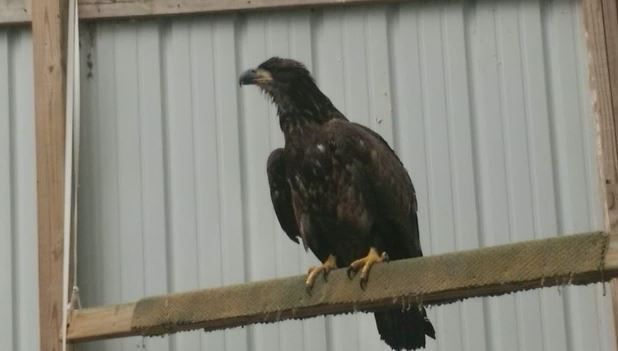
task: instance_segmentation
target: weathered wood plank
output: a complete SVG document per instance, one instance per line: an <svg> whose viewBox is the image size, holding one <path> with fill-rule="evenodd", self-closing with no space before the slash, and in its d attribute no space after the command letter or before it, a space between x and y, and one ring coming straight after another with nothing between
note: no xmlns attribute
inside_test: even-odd
<svg viewBox="0 0 618 351"><path fill-rule="evenodd" d="M595 117L597 123L600 140L599 159L600 174L605 198L607 230L613 231L618 230L618 134L616 128L618 121L618 11L615 0L583 0L583 16L589 55L589 78L592 91ZM616 344L618 344L618 280L611 281Z"/></svg>
<svg viewBox="0 0 618 351"><path fill-rule="evenodd" d="M583 12L589 56L590 83L592 91L594 112L599 125L601 148L601 165L604 179L603 180L606 185L606 197L609 214L609 222L610 228L616 228L618 224L618 179L618 149L616 129L612 100L612 88L610 80L610 71L608 49L605 33L605 28L603 19L603 0L583 0Z"/></svg>
<svg viewBox="0 0 618 351"><path fill-rule="evenodd" d="M615 0L603 0L603 13L606 44L607 46L607 59L609 71L609 76L610 86L612 93L612 104L615 124L618 119L618 39L618 6Z"/></svg>
<svg viewBox="0 0 618 351"><path fill-rule="evenodd" d="M377 265L373 269L368 288L364 291L358 287L358 280L350 281L342 268L329 274L328 282L317 284L310 295L305 292L303 276L142 299L135 303L100 307L73 311L69 327L68 337L71 343L134 335L155 335L193 329L211 330L295 318L306 318L322 315L376 310L395 306L400 307L421 302L425 304L442 304L472 297L504 294L529 289L569 284L584 284L602 281L618 276L618 235L608 235L601 233L588 233L580 235L566 236L441 255L398 261Z"/></svg>
<svg viewBox="0 0 618 351"><path fill-rule="evenodd" d="M205 0L201 1L183 0L156 0L147 2L136 0L123 2L106 2L98 1L94 3L80 5L81 17L85 19L99 19L125 17L136 17L170 15L202 13L215 13L220 12L291 8L320 6L375 3L401 2L401 0L287 0Z"/></svg>
<svg viewBox="0 0 618 351"><path fill-rule="evenodd" d="M407 0L203 0L199 1L191 0L127 0L121 1L99 0L79 0L80 18L89 20L102 19L127 18L176 15L203 13L217 13L221 12L292 8L357 4L382 3L389 3L402 2ZM21 5L0 3L0 25L15 24L27 24L30 20L30 13L28 9L29 0L21 0Z"/></svg>
<svg viewBox="0 0 618 351"><path fill-rule="evenodd" d="M38 245L39 291L40 345L41 350L58 351L62 347L59 338L62 324L63 266L63 225L65 120L66 54L66 33L68 0L49 0L47 1L34 1L32 10L32 32L34 69L37 183Z"/></svg>
<svg viewBox="0 0 618 351"><path fill-rule="evenodd" d="M131 322L136 303L125 304L84 309L74 311L69 321L70 334L69 338L84 336L82 339L101 339L111 337L118 337L131 336ZM101 326L106 326L102 330Z"/></svg>
<svg viewBox="0 0 618 351"><path fill-rule="evenodd" d="M0 3L0 25L13 25L26 24L31 21L31 12L27 4L24 0L24 4L18 6L14 6L7 3Z"/></svg>

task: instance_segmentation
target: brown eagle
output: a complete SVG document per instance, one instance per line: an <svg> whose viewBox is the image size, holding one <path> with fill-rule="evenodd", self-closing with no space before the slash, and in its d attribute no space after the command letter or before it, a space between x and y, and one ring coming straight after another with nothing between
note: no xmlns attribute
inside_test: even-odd
<svg viewBox="0 0 618 351"><path fill-rule="evenodd" d="M302 63L289 59L274 57L240 75L240 85L255 84L272 99L276 107L286 146L272 152L266 164L272 202L278 219L285 233L295 242L301 240L305 248L309 248L323 264L310 269L306 281L307 290L311 289L318 275L326 275L334 268L347 266L349 278L360 270L360 287L365 290L371 265L383 261L422 256L418 228L416 195L410 177L396 154L380 135L366 127L349 121L318 88L309 72ZM415 349L425 346L425 334L435 339L435 331L423 308L413 308L409 311L391 310L375 313L377 327L382 339L393 349Z"/></svg>

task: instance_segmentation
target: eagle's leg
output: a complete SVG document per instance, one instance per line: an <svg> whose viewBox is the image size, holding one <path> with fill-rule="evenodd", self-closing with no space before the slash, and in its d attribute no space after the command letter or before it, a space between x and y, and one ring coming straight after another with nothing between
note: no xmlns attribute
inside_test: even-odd
<svg viewBox="0 0 618 351"><path fill-rule="evenodd" d="M347 273L348 277L351 279L357 271L361 270L360 282L361 290L366 288L370 270L372 266L376 263L383 262L387 262L389 259L387 252L383 252L380 255L375 247L371 247L367 256L352 262L348 268Z"/></svg>
<svg viewBox="0 0 618 351"><path fill-rule="evenodd" d="M336 263L336 257L330 254L327 259L319 266L315 266L310 268L308 272L305 284L306 284L306 290L309 292L312 288L314 284L316 279L321 272L325 281L326 281L329 272L332 270L337 268Z"/></svg>

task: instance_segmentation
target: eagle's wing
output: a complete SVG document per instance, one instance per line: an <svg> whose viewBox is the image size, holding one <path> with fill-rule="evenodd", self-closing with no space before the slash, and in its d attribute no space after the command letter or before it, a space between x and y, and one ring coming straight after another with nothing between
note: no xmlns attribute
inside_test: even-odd
<svg viewBox="0 0 618 351"><path fill-rule="evenodd" d="M336 157L343 161L353 159L359 160L358 165L362 165L362 172L371 188L374 201L372 210L382 219L381 223L388 223L390 227L382 229L382 235L390 255L393 259L422 256L418 227L416 194L410 178L405 168L395 153L383 138L373 131L361 125L341 120L330 120L326 127L329 144Z"/></svg>
<svg viewBox="0 0 618 351"><path fill-rule="evenodd" d="M280 148L273 151L270 155L267 162L267 172L270 189L271 199L279 222L282 228L285 232L294 242L298 243L299 231L294 212L290 188L287 180L283 155L283 149Z"/></svg>

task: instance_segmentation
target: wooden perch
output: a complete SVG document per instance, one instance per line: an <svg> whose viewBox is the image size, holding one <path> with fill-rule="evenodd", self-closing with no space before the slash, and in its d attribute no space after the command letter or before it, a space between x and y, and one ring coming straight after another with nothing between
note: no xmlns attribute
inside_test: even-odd
<svg viewBox="0 0 618 351"><path fill-rule="evenodd" d="M135 335L157 335L195 329L211 330L235 327L256 323L275 322L286 319L307 318L322 315L395 308L414 308L415 304L442 304L473 297L503 294L530 289L570 284L586 284L605 281L618 275L618 235L596 232L552 238L393 262L376 265L372 270L367 290L360 290L358 279L348 280L344 269L333 271L329 276L328 282L318 281L310 295L306 293L302 276L147 298L134 303L76 310L72 314L67 335L71 343Z"/></svg>

